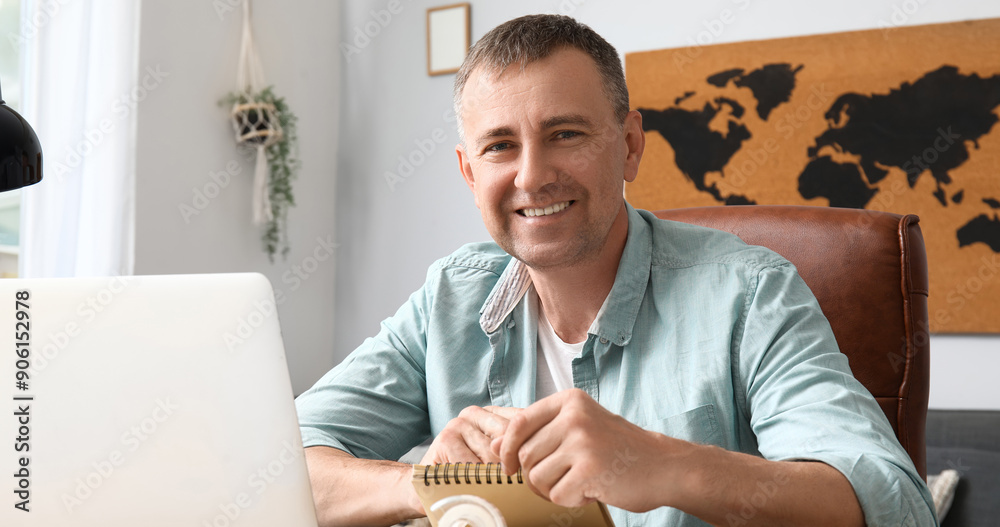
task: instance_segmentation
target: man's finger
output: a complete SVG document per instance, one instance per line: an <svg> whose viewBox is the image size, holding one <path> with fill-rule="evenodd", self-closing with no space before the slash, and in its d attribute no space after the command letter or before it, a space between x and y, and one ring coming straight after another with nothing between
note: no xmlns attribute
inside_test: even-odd
<svg viewBox="0 0 1000 527"><path fill-rule="evenodd" d="M431 465L444 463L467 462L479 462L480 460L476 453L463 444L451 443L453 444L440 445L436 448L432 447L421 461L421 465Z"/></svg>
<svg viewBox="0 0 1000 527"><path fill-rule="evenodd" d="M558 415L562 404L561 398L558 393L552 396L541 399L515 415L509 421L500 449L499 457L509 475L513 473L520 467L518 453L522 445L536 432Z"/></svg>
<svg viewBox="0 0 1000 527"><path fill-rule="evenodd" d="M550 494L553 487L561 481L571 469L571 462L558 455L554 455L546 458L536 465L530 468L526 473L526 480L530 488L537 494L547 499L551 500Z"/></svg>
<svg viewBox="0 0 1000 527"><path fill-rule="evenodd" d="M592 496L588 496L587 485L585 479L580 477L580 472L574 470L570 466L570 470L562 474L548 490L547 496L549 500L565 507L577 508L585 506L597 500L597 498Z"/></svg>
<svg viewBox="0 0 1000 527"><path fill-rule="evenodd" d="M553 423L549 422L540 427L537 431L524 441L518 450L517 457L521 467L526 471L534 471L536 464L542 463L557 452L566 434L572 432L562 429L558 429Z"/></svg>
<svg viewBox="0 0 1000 527"><path fill-rule="evenodd" d="M474 423L481 433L486 435L491 439L500 436L504 434L509 423L509 419L499 414L483 410L473 414Z"/></svg>
<svg viewBox="0 0 1000 527"><path fill-rule="evenodd" d="M496 463L500 461L499 457L491 450L491 437L486 436L481 431L469 428L463 436L465 443L465 447L477 456L477 459L473 462Z"/></svg>
<svg viewBox="0 0 1000 527"><path fill-rule="evenodd" d="M515 415L524 410L521 408L506 407L492 406L484 408L492 413L500 416L508 420L512 418Z"/></svg>
<svg viewBox="0 0 1000 527"><path fill-rule="evenodd" d="M490 447L492 452L498 456L501 450L503 442L503 436L495 438L491 441Z"/></svg>

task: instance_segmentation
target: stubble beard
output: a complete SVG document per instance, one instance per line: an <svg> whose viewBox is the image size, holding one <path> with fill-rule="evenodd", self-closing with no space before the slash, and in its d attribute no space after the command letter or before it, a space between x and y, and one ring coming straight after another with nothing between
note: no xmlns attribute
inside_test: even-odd
<svg viewBox="0 0 1000 527"><path fill-rule="evenodd" d="M494 235L494 240L503 250L532 269L538 271L546 271L569 268L598 259L607 241L617 213L610 217L606 225L591 220L584 224L566 239L549 241L546 245L558 245L558 247L540 248L519 237L507 225Z"/></svg>

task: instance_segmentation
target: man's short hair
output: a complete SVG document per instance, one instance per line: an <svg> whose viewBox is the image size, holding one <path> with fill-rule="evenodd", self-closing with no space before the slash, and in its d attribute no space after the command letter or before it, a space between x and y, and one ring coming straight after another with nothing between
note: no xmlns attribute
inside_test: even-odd
<svg viewBox="0 0 1000 527"><path fill-rule="evenodd" d="M482 66L485 72L501 75L510 65L519 64L522 69L529 64L547 57L561 48L572 47L587 53L595 62L602 78L605 92L619 121L623 123L629 111L629 98L622 65L616 49L588 26L568 16L543 14L519 17L499 25L486 34L472 47L457 74L454 87L454 107L458 121L458 131L464 143L464 134L461 115L463 90L473 71Z"/></svg>

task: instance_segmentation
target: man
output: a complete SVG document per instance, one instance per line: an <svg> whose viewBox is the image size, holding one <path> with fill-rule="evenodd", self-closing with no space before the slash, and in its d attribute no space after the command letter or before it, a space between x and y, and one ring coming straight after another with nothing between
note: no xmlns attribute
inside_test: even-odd
<svg viewBox="0 0 1000 527"><path fill-rule="evenodd" d="M574 507L597 499L608 504L618 525L823 525L934 525L930 496L873 398L852 375L814 298L788 262L766 249L748 246L726 233L660 220L623 202L623 185L636 177L644 145L640 114L630 109L618 52L593 31L565 16L529 16L510 21L491 31L473 47L456 80L455 96L462 142L456 149L462 172L495 244L470 244L431 266L424 286L368 340L297 401L317 509L324 525L389 524L424 513L410 482L410 467L392 461L429 436L435 438L422 462L502 461L508 473L523 467L534 490L557 503Z"/></svg>

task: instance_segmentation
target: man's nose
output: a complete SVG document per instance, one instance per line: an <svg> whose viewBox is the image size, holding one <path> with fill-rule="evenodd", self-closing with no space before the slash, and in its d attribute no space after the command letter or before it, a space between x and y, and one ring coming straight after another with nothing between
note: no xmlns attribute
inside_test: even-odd
<svg viewBox="0 0 1000 527"><path fill-rule="evenodd" d="M558 172L542 148L531 146L527 146L523 148L517 175L515 179L515 186L525 192L531 193L539 191L548 184L556 182L558 178Z"/></svg>

